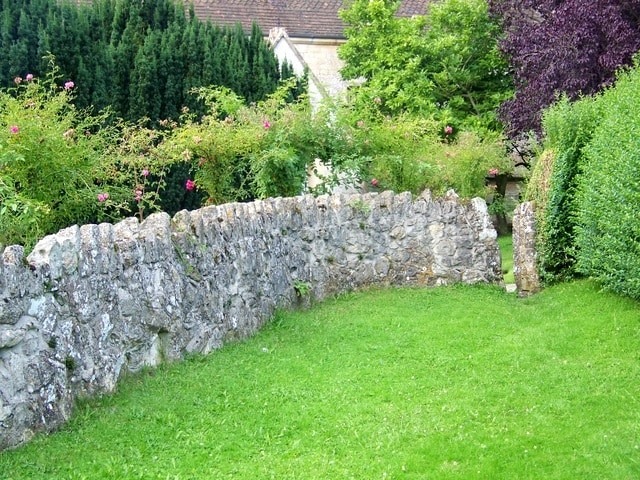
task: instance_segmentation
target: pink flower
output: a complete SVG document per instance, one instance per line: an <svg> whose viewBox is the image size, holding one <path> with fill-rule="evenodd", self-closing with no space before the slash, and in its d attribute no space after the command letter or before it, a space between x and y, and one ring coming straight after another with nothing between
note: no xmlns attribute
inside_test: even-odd
<svg viewBox="0 0 640 480"><path fill-rule="evenodd" d="M195 183L193 180L189 179L186 181L185 188L190 191L191 191L195 189Z"/></svg>
<svg viewBox="0 0 640 480"><path fill-rule="evenodd" d="M150 173L148 169L143 169L142 174L143 177L147 177L149 174Z"/></svg>
<svg viewBox="0 0 640 480"><path fill-rule="evenodd" d="M34 75L29 73L29 74L26 75L26 78L25 78L27 82L29 82L33 80L34 76Z"/></svg>
<svg viewBox="0 0 640 480"><path fill-rule="evenodd" d="M363 127L365 123L364 122L363 120L359 120L357 123L358 128L359 127Z"/></svg>
<svg viewBox="0 0 640 480"><path fill-rule="evenodd" d="M378 180L375 178L374 178L371 180L371 184L373 187L377 187L378 185Z"/></svg>
<svg viewBox="0 0 640 480"><path fill-rule="evenodd" d="M99 193L97 196L99 202L103 202L107 200L109 197L108 193Z"/></svg>
<svg viewBox="0 0 640 480"><path fill-rule="evenodd" d="M19 84L22 82L22 78L18 76L14 78L14 83Z"/></svg>
<svg viewBox="0 0 640 480"><path fill-rule="evenodd" d="M74 88L75 85L73 81L69 81L64 84L64 88L65 90L69 90L73 88Z"/></svg>
<svg viewBox="0 0 640 480"><path fill-rule="evenodd" d="M490 169L488 173L490 173L488 174L494 176L499 174L499 170L495 168L491 169Z"/></svg>
<svg viewBox="0 0 640 480"><path fill-rule="evenodd" d="M265 129L269 129L271 126L268 120L265 120L263 123L263 125Z"/></svg>
<svg viewBox="0 0 640 480"><path fill-rule="evenodd" d="M447 135L449 135L453 133L453 128L451 126L447 125L444 130L444 133Z"/></svg>
<svg viewBox="0 0 640 480"><path fill-rule="evenodd" d="M10 130L12 134L17 134L19 131L19 127L14 125L10 127Z"/></svg>

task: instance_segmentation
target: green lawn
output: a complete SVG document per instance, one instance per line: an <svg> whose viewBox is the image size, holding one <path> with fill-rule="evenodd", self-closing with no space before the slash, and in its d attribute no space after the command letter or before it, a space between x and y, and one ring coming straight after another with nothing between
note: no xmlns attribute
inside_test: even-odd
<svg viewBox="0 0 640 480"><path fill-rule="evenodd" d="M502 269L504 277L504 283L509 284L515 283L513 272L513 253L512 238L509 234L509 236L502 236L498 238L498 243L500 248L502 259Z"/></svg>
<svg viewBox="0 0 640 480"><path fill-rule="evenodd" d="M242 343L230 345L217 352L129 378L122 385L118 394L79 406L74 420L57 435L39 437L26 447L0 454L0 479L10 479L410 479L640 479L640 311L638 303L600 292L593 284L583 281L551 287L538 295L522 300L494 286L460 286L431 289L388 289L346 295L301 312L279 314L262 332Z"/></svg>

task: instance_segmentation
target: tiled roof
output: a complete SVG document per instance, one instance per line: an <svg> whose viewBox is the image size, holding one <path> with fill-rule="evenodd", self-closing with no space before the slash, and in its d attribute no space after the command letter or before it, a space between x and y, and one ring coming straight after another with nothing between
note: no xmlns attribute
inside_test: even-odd
<svg viewBox="0 0 640 480"><path fill-rule="evenodd" d="M339 39L344 38L344 24L338 16L338 11L343 8L344 0L193 0L196 15L201 19L205 20L209 19L214 23L222 25L233 25L240 22L245 30L249 32L253 22L258 23L265 34L275 27L284 27L290 37L317 38L330 38ZM429 0L402 0L398 13L399 16L410 16L418 14L424 14Z"/></svg>
<svg viewBox="0 0 640 480"><path fill-rule="evenodd" d="M349 5L350 0L192 0L197 17L203 20L210 19L214 24L229 25L242 24L244 30L249 33L253 22L257 22L266 35L273 27L284 27L289 37L343 39L345 25L339 17L338 12ZM425 13L428 5L432 0L402 0L397 15L403 17L408 17ZM90 4L92 0L72 0L79 4ZM189 6L190 0L184 1Z"/></svg>

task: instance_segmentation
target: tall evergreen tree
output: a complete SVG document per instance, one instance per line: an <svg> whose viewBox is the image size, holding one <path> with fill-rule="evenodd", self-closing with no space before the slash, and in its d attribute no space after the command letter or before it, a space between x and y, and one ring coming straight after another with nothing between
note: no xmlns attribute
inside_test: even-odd
<svg viewBox="0 0 640 480"><path fill-rule="evenodd" d="M37 76L44 76L50 67L48 53L53 54L61 76L76 83L75 104L82 108L93 106L98 110L110 105L115 115L134 121L141 117L176 118L185 104L197 113L201 105L188 93L192 88L204 85L219 85L228 87L249 101L256 101L275 90L280 79L280 72L276 57L264 40L261 30L255 24L249 37L240 26L222 27L199 21L191 5L187 15L182 1L166 0L92 0L90 4L78 5L70 0L0 0L0 85L12 86L14 77L31 73Z"/></svg>
<svg viewBox="0 0 640 480"><path fill-rule="evenodd" d="M161 48L161 33L157 30L152 30L146 38L142 47L138 51L135 58L133 71L131 73L129 99L130 97L129 112L129 117L136 119L147 117L151 119L159 119L160 117L162 106L161 102L162 98L158 93L158 86L157 82L159 75L158 71L159 67L155 53Z"/></svg>
<svg viewBox="0 0 640 480"><path fill-rule="evenodd" d="M183 83L185 71L183 48L182 47L182 32L185 26L185 20L182 16L182 20L176 19L168 28L162 40L161 49L160 67L166 74L166 80L164 85L160 85L161 90L164 86L163 110L162 118L178 118L183 104L184 94Z"/></svg>

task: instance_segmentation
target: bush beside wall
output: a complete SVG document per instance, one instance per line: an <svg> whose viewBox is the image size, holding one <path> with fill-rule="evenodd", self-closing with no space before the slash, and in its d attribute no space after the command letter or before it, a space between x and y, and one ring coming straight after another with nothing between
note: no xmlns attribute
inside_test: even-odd
<svg viewBox="0 0 640 480"><path fill-rule="evenodd" d="M609 89L599 97L598 121L594 128L591 140L584 150L582 173L579 178L579 186L576 198L576 245L579 252L577 268L579 272L597 279L607 288L621 294L640 300L640 108L640 69L636 68L620 75L614 88Z"/></svg>

